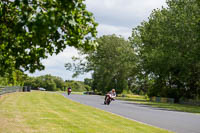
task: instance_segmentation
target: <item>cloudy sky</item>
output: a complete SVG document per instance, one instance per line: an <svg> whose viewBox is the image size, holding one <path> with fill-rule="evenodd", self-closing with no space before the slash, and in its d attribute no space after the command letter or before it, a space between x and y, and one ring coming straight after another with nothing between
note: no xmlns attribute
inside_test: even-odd
<svg viewBox="0 0 200 133"><path fill-rule="evenodd" d="M99 24L98 29L97 27L98 32L98 36L113 34L121 35L126 38L127 38L132 35L131 34L132 29L148 18L153 9L160 8L165 5L166 7L165 0L86 0L86 5L88 10L93 13L95 19ZM73 56L77 56L78 54L77 50L73 48L69 47L61 53L57 55L54 55L45 60L42 61L45 66L45 70L41 71L37 71L33 74L31 74L27 73L31 76L38 76L48 74L61 77L65 80L82 80L87 77L88 78L92 77L90 73L83 75L80 76L76 78L72 78L72 72L66 70L64 66L65 62L72 62L71 57Z"/></svg>

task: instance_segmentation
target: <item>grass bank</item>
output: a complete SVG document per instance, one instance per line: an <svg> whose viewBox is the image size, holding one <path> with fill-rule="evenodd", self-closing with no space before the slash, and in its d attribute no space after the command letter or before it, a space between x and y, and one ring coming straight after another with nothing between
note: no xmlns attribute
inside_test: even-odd
<svg viewBox="0 0 200 133"><path fill-rule="evenodd" d="M127 94L127 96L126 94L124 98L122 95L119 95L119 97L117 97L117 99L129 101L131 101L138 104L143 104L148 105L153 107L162 108L170 110L172 110L184 112L196 113L200 114L200 106L185 105L181 104L174 104L164 103L152 102L144 96L135 95L129 94Z"/></svg>
<svg viewBox="0 0 200 133"><path fill-rule="evenodd" d="M0 133L30 133L34 132L41 133L167 133L168 131L161 129L141 124L110 113L105 112L91 107L74 102L65 98L61 95L57 93L41 92L34 91L30 93L14 93L5 95L0 98Z"/></svg>

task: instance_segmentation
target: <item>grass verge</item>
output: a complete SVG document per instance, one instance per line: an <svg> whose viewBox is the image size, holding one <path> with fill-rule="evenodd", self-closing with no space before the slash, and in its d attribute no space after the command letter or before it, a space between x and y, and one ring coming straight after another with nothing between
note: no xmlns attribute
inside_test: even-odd
<svg viewBox="0 0 200 133"><path fill-rule="evenodd" d="M84 92L73 92L72 90L71 94L83 95ZM61 93L66 93L67 95L67 91L58 91L56 92L63 94Z"/></svg>
<svg viewBox="0 0 200 133"><path fill-rule="evenodd" d="M110 113L84 105L74 102L65 98L61 95L57 93L52 93L44 92L35 91L28 93L14 93L5 95L0 98L0 133L30 133L34 132L41 133L165 133L170 132L165 130L138 123Z"/></svg>
<svg viewBox="0 0 200 133"><path fill-rule="evenodd" d="M124 97L123 98L121 94L118 98L117 96L117 99L122 100L131 101L137 104L142 104L152 106L150 107L163 108L169 110L179 111L183 112L196 113L200 114L200 106L185 105L181 104L176 104L164 103L152 102L148 100L150 99L146 99L146 97L145 96L141 96L137 95L128 94Z"/></svg>

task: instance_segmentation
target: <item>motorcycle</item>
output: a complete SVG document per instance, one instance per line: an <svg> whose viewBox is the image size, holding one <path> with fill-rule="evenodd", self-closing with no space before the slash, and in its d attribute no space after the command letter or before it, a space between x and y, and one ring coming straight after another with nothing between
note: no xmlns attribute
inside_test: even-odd
<svg viewBox="0 0 200 133"><path fill-rule="evenodd" d="M107 96L104 102L105 105L108 105L112 102L110 101L114 101L114 99L111 95L107 95Z"/></svg>
<svg viewBox="0 0 200 133"><path fill-rule="evenodd" d="M71 93L71 88L68 88L68 95L72 94Z"/></svg>

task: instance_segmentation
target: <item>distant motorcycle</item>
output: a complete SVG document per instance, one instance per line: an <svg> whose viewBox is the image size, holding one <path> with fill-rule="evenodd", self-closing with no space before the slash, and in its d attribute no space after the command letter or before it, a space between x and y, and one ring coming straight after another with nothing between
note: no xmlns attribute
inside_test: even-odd
<svg viewBox="0 0 200 133"><path fill-rule="evenodd" d="M68 91L68 95L72 94L71 93L71 88L69 86Z"/></svg>
<svg viewBox="0 0 200 133"><path fill-rule="evenodd" d="M104 102L105 105L108 105L112 102L110 101L114 101L114 99L111 95L107 95L107 96Z"/></svg>

